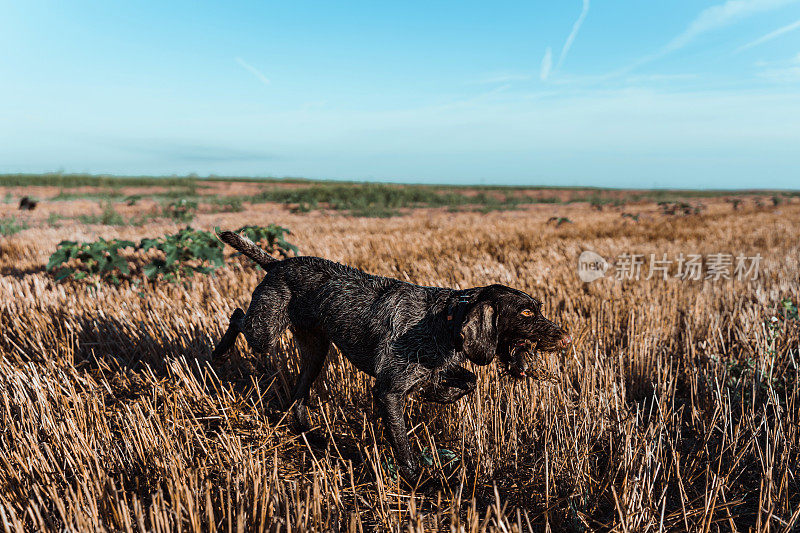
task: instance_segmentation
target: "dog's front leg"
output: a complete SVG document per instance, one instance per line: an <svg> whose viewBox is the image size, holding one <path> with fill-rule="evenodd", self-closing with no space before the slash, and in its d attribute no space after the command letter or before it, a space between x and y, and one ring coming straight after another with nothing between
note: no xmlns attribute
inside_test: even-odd
<svg viewBox="0 0 800 533"><path fill-rule="evenodd" d="M418 462L412 453L403 416L404 393L387 392L376 385L374 392L375 401L389 435L395 456L398 462L401 475L407 483L414 484L417 480L419 469Z"/></svg>
<svg viewBox="0 0 800 533"><path fill-rule="evenodd" d="M421 396L426 401L444 404L454 403L467 394L471 393L475 390L478 376L461 367L455 367L442 374L438 380L430 380L421 388Z"/></svg>

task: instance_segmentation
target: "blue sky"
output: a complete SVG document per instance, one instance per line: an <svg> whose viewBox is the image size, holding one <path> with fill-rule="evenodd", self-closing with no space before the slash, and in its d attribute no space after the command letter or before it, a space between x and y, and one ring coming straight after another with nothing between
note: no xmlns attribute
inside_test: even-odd
<svg viewBox="0 0 800 533"><path fill-rule="evenodd" d="M277 176L439 183L590 185L621 187L798 187L800 172L800 0L756 0L643 2L582 0L551 2L172 2L0 1L0 172L56 171L128 174L201 174Z"/></svg>

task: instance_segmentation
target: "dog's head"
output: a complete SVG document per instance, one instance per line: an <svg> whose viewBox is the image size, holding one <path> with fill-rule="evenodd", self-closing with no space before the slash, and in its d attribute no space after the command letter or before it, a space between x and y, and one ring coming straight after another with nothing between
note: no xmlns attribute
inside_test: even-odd
<svg viewBox="0 0 800 533"><path fill-rule="evenodd" d="M541 312L541 302L523 292L501 285L494 285L481 289L468 309L461 325L460 334L463 341L463 351L471 361L479 365L487 365L497 356L500 362L517 378L524 378L529 367L529 359L538 351L556 351L566 348L571 342L570 336L560 327L543 316Z"/></svg>

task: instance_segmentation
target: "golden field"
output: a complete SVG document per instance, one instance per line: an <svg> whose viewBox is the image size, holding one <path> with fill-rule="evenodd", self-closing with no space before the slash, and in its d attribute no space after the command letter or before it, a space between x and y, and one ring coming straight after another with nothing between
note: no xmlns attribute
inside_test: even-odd
<svg viewBox="0 0 800 533"><path fill-rule="evenodd" d="M357 218L319 209L300 214L274 203L247 204L242 212L216 212L203 206L191 226L205 230L277 223L292 230L289 240L305 255L315 255L418 284L461 288L497 283L514 286L544 300L544 315L566 326L576 342L565 354L550 354L543 362L555 381L514 381L494 365L480 368L477 392L448 408L409 401L406 414L416 450L447 449L461 458L456 468L428 468L439 481L412 492L400 487L392 475L390 446L372 417L371 380L334 352L312 395L312 416L328 445L313 445L287 429L281 408L298 370L291 338L274 358L259 358L240 339L231 361L214 367L207 358L236 306L245 308L262 272L229 251L225 268L182 284L125 282L118 286L55 281L43 268L59 241L155 237L176 231L182 225L154 218L137 227L85 224L69 218L100 210L95 200L43 202L34 211L19 215L15 203L0 205L0 215L23 218L29 227L0 241L0 524L7 530L75 531L426 531L791 531L800 525L800 402L798 321L787 314L780 301L800 302L800 203L793 197L776 206L747 197L735 211L723 198L704 200L707 209L697 215L669 215L649 201L595 210L584 203L526 205L519 209L484 213L415 208L393 218ZM668 256L723 253L762 257L757 280L615 280L613 265L605 278L586 284L577 277L578 257L586 249L611 260L623 253ZM154 207L147 198L134 205L116 206L127 217ZM0 190L16 199L26 191L19 187ZM34 192L40 199L58 192L43 187ZM553 217L569 218L570 223L547 222Z"/></svg>

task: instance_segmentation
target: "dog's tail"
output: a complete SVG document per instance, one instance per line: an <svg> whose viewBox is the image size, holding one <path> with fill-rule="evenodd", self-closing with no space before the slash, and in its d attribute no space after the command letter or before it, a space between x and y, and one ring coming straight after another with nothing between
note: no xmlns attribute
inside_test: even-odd
<svg viewBox="0 0 800 533"><path fill-rule="evenodd" d="M277 259L269 255L261 248L248 238L230 231L224 231L217 234L221 240L234 248L254 261L266 270L271 265L277 262Z"/></svg>

